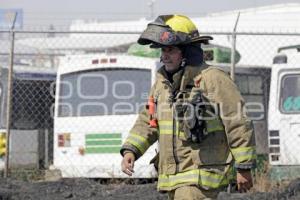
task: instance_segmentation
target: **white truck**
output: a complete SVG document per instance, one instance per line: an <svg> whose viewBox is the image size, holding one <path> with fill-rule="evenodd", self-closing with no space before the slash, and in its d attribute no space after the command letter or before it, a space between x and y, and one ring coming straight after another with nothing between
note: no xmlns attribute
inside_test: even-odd
<svg viewBox="0 0 300 200"><path fill-rule="evenodd" d="M269 107L268 129L269 131L269 161L271 165L271 178L277 180L300 177L300 119L300 45L296 46L284 47L279 49L278 54L274 59L274 64L272 67L271 86L270 90Z"/></svg>

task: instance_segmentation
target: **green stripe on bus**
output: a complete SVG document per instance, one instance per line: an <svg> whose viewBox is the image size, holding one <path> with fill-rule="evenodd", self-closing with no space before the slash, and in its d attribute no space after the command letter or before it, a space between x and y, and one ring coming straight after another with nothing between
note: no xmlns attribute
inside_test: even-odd
<svg viewBox="0 0 300 200"><path fill-rule="evenodd" d="M122 141L120 140L104 140L100 141L96 140L88 140L90 141L86 141L86 145L121 145L122 143Z"/></svg>
<svg viewBox="0 0 300 200"><path fill-rule="evenodd" d="M101 133L97 133L99 134L88 134L85 136L87 140L88 139L99 139L114 138L121 138L121 133L103 133L105 134Z"/></svg>
<svg viewBox="0 0 300 200"><path fill-rule="evenodd" d="M119 147L95 147L91 148L93 147L88 147L85 149L85 153L89 154L98 153L119 153L121 148L121 146Z"/></svg>

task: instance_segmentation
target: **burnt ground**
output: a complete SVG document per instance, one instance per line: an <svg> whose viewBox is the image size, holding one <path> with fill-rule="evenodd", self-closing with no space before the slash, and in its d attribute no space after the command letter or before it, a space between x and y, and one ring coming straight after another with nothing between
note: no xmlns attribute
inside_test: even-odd
<svg viewBox="0 0 300 200"><path fill-rule="evenodd" d="M115 200L119 199L126 200L133 200L137 199L150 200L160 200L167 199L167 195L156 192L156 183L138 184L130 184L122 182L118 183L110 184L90 179L62 179L58 181L46 182L47 181L34 182L22 181L14 179L8 179L0 178L0 200L10 200L15 199L34 200L38 199L49 200L58 200L62 199L79 200L100 200L98 199ZM266 200L273 199L289 199L293 200L300 199L300 179L293 181L285 188L280 191L276 191L265 193L239 194L234 194L220 193L218 199L224 200L231 199L251 199L255 200L266 199Z"/></svg>
<svg viewBox="0 0 300 200"><path fill-rule="evenodd" d="M114 200L120 199L124 200L143 199L149 200L152 199L167 199L166 195L158 193L156 189L155 183L147 184L139 184L135 185L123 183L115 184L104 184L98 181L90 179L62 179L58 181L48 182L27 182L15 180L7 179L1 179L0 184L0 200L9 199L20 199L33 200L37 199L50 200L60 200L64 199L79 200L84 199L97 200L101 199Z"/></svg>

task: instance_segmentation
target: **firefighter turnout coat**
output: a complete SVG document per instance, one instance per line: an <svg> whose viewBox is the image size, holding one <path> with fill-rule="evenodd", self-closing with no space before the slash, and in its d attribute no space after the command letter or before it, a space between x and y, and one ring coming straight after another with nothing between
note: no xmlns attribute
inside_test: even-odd
<svg viewBox="0 0 300 200"><path fill-rule="evenodd" d="M154 116L149 114L149 107L146 107L140 114L135 124L121 149L121 155L126 151L132 151L135 155L137 159L144 154L148 147L158 140L159 141L158 186L158 191L169 191L185 185L196 185L207 190L219 188L228 185L230 181L234 179L233 167L240 168L251 168L255 161L255 147L254 134L251 122L246 116L244 106L244 101L236 86L227 74L217 67L208 66L205 64L201 66L186 66L174 74L172 84L167 78L167 74L163 67L158 70L155 83L151 89L149 97L153 97L155 105L155 112ZM184 124L186 124L184 114L180 115L176 109L177 105L193 98L193 95L199 94L199 91L202 95L205 103L205 113L203 119L205 126L205 137L199 142L194 142L189 139L189 134ZM157 120L157 126L155 123L150 125L151 120Z"/></svg>

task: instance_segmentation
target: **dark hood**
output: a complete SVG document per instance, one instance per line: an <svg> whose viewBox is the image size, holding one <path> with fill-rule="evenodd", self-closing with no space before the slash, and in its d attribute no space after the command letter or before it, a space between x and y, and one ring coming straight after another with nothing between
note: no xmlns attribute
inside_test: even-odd
<svg viewBox="0 0 300 200"><path fill-rule="evenodd" d="M178 47L182 50L183 56L186 60L186 65L194 66L198 66L203 64L203 51L200 44L192 44L188 45L180 46Z"/></svg>

